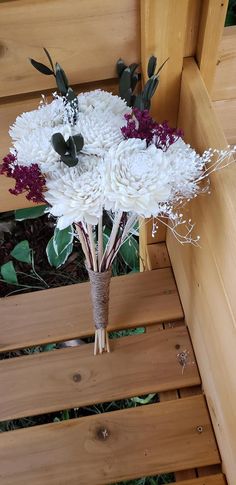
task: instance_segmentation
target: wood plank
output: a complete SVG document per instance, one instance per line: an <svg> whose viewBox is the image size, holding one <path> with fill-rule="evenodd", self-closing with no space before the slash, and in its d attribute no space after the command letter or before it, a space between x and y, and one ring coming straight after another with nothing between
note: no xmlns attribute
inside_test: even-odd
<svg viewBox="0 0 236 485"><path fill-rule="evenodd" d="M198 478L194 478L190 480L185 480L177 483L179 484L177 485L226 485L226 482L223 474L216 474L218 475L214 475L205 477Z"/></svg>
<svg viewBox="0 0 236 485"><path fill-rule="evenodd" d="M165 243L159 243L157 244L147 245L146 249L147 253L147 260L148 270L152 270L161 268L170 267L171 265L167 249Z"/></svg>
<svg viewBox="0 0 236 485"><path fill-rule="evenodd" d="M212 192L211 197L199 197L188 206L188 217L197 222L197 230L201 237L201 249L190 246L181 247L168 233L167 245L184 309L187 323L190 331L213 423L229 485L234 485L236 473L236 409L234 405L236 398L235 350L236 342L236 306L234 289L236 284L234 271L236 254L236 209L235 190L236 176L235 167L232 166L211 178ZM193 61L186 60L183 76L179 123L185 133L186 141L201 151L209 147L225 147L227 143L198 70Z"/></svg>
<svg viewBox="0 0 236 485"><path fill-rule="evenodd" d="M220 100L236 98L236 85L235 81L236 75L236 26L224 27L224 32L219 46L217 64L214 81L212 93L212 100Z"/></svg>
<svg viewBox="0 0 236 485"><path fill-rule="evenodd" d="M8 133L9 127L15 120L18 115L25 111L30 111L37 108L39 104L41 96L41 93L31 93L2 99L0 103L0 163L4 156L8 153L11 145L11 139ZM36 205L26 200L25 196L14 196L9 193L9 188L14 187L14 182L10 179L4 176L0 176L0 212L8 211ZM99 82L87 83L73 86L74 90L78 93L100 88L117 94L118 90L118 84L117 79L112 79ZM51 99L51 91L43 91L49 100Z"/></svg>
<svg viewBox="0 0 236 485"><path fill-rule="evenodd" d="M204 398L200 395L195 397L151 405L73 420L4 433L0 434L1 485L24 485L29 482L38 485L63 485L67 482L71 485L87 485L103 484L190 467L202 466L219 462L219 456ZM204 428L202 433L196 432L199 424Z"/></svg>
<svg viewBox="0 0 236 485"><path fill-rule="evenodd" d="M228 4L228 0L204 0L202 4L201 18L197 46L196 56L199 68L208 91L211 92L213 85L218 56L218 50L220 41L222 37Z"/></svg>
<svg viewBox="0 0 236 485"><path fill-rule="evenodd" d="M85 406L96 403L115 400L188 386L194 386L201 383L187 329L183 328L171 329L159 333L156 339L150 334L127 337L111 340L111 352L95 359L93 353L93 344L85 345L73 348L0 361L0 386L2 393L0 411L0 420L4 420L29 416L66 409ZM179 352L188 350L188 362L183 371L178 358Z"/></svg>
<svg viewBox="0 0 236 485"><path fill-rule="evenodd" d="M141 60L143 68L144 79L147 79L146 68L148 60L151 55L155 55L158 59L159 65L169 57L169 60L160 75L160 84L152 101L152 107L151 111L152 115L160 121L168 120L171 126L176 126L179 100L181 75L185 45L186 31L186 26L189 4L188 0L164 0L142 0L141 5Z"/></svg>
<svg viewBox="0 0 236 485"><path fill-rule="evenodd" d="M83 336L93 335L92 313L89 282L74 285L6 298L0 300L1 321L0 326L0 351L30 346L49 342L64 341ZM120 329L131 328L166 321L177 320L183 318L183 313L174 279L170 267L146 273L139 273L112 278L111 285L109 331Z"/></svg>
<svg viewBox="0 0 236 485"><path fill-rule="evenodd" d="M234 99L227 99L220 101L214 101L213 105L222 127L226 137L229 144L232 145L236 144L236 98ZM235 39L236 41L236 36Z"/></svg>
<svg viewBox="0 0 236 485"><path fill-rule="evenodd" d="M45 63L46 59L41 47L46 46L53 58L63 66L71 84L87 82L115 77L115 65L118 58L123 57L127 63L139 61L140 57L139 14L139 2L135 0L122 0L118 2L109 0L68 0L65 4L64 0L48 0L38 1L26 0L0 2L0 40L1 52L0 61L1 79L0 96L4 96L27 92L32 92L54 87L54 77L41 75L28 63L28 56Z"/></svg>
<svg viewBox="0 0 236 485"><path fill-rule="evenodd" d="M153 244L163 242L166 240L166 226L160 222L156 231L153 235L153 218L149 219L145 219L145 221L141 220L140 222L139 235L139 242L140 262L141 270L144 271L148 269L148 255L147 244ZM167 219L162 219L167 223Z"/></svg>
<svg viewBox="0 0 236 485"><path fill-rule="evenodd" d="M201 16L202 0L189 0L188 4L188 8L186 26L186 33L184 51L184 57L194 56L196 52L197 43L199 26Z"/></svg>

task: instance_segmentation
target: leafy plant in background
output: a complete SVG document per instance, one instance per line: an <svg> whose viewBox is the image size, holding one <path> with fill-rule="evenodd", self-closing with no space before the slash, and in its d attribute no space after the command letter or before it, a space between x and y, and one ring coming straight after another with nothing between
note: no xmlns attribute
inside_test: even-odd
<svg viewBox="0 0 236 485"><path fill-rule="evenodd" d="M229 26L236 25L236 0L229 0L228 10L227 13L226 17L225 26Z"/></svg>
<svg viewBox="0 0 236 485"><path fill-rule="evenodd" d="M0 267L1 281L13 285L19 286L23 289L29 289L27 288L38 289L43 289L48 287L47 283L43 279L40 275L36 272L34 262L34 254L32 249L31 249L27 240L23 240L16 245L13 249L10 254L13 259L21 263L25 263L31 267L30 274L27 268L27 273L21 271L17 271L15 268L14 261L10 260L2 265ZM43 286L31 286L20 283L17 277L22 275L27 276L41 283Z"/></svg>

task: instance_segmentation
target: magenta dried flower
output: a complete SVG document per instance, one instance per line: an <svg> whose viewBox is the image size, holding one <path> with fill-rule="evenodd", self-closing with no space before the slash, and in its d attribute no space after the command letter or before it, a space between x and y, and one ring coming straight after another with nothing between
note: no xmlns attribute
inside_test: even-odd
<svg viewBox="0 0 236 485"><path fill-rule="evenodd" d="M46 180L44 176L40 170L38 164L32 164L28 166L17 165L17 160L16 156L11 153L4 157L3 162L0 168L0 174L4 174L8 177L15 179L15 186L13 189L9 189L9 192L14 195L18 195L27 192L26 198L36 203L46 202L45 201L43 194L45 188Z"/></svg>
<svg viewBox="0 0 236 485"><path fill-rule="evenodd" d="M150 115L148 110L141 111L137 108L133 108L132 113L124 115L127 125L121 128L121 131L125 139L133 138L137 138L141 139L146 140L147 146L153 143L157 146L156 147L166 151L169 146L179 139L183 134L181 130L177 130L170 127L166 120L161 124L157 123Z"/></svg>

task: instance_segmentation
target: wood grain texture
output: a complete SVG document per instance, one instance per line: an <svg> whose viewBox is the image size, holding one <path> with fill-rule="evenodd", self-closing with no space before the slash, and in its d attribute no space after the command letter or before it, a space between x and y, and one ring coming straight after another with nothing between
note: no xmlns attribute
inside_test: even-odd
<svg viewBox="0 0 236 485"><path fill-rule="evenodd" d="M204 0L189 0L188 5L187 17L186 26L185 43L184 50L184 57L194 56L196 52L198 36L199 25L201 17L201 12L202 4Z"/></svg>
<svg viewBox="0 0 236 485"><path fill-rule="evenodd" d="M152 107L151 112L154 117L160 121L168 120L171 126L176 126L178 110L181 75L185 45L186 31L186 25L189 5L187 0L154 0L142 0L141 5L141 60L145 80L147 78L146 67L150 56L154 55L158 58L159 65L169 57L169 60L162 71L160 77L160 84L152 100Z"/></svg>
<svg viewBox="0 0 236 485"><path fill-rule="evenodd" d="M167 249L165 243L159 243L157 244L153 244L147 245L146 249L147 253L147 262L148 270L152 270L161 268L170 267L171 265Z"/></svg>
<svg viewBox="0 0 236 485"><path fill-rule="evenodd" d="M198 385L200 380L192 348L186 327L166 330L157 335L146 334L121 338L111 341L111 352L95 359L93 353L93 344L84 345L73 348L0 361L0 387L2 391L0 410L0 420L12 419L89 405L100 402L104 402L172 389ZM178 354L188 350L188 361L184 370L179 361Z"/></svg>
<svg viewBox="0 0 236 485"><path fill-rule="evenodd" d="M29 482L38 485L64 485L68 483L72 485L89 485L108 484L114 481L121 481L126 479L176 470L189 467L218 463L219 457L204 398L201 396L140 407L139 408L107 413L62 423L57 423L0 434L1 485L24 485ZM196 429L200 423L205 431L198 433Z"/></svg>
<svg viewBox="0 0 236 485"><path fill-rule="evenodd" d="M234 99L227 99L220 101L214 101L213 105L217 115L222 127L228 143L232 145L236 144L236 98Z"/></svg>
<svg viewBox="0 0 236 485"><path fill-rule="evenodd" d="M0 105L0 163L4 156L8 153L11 145L11 139L8 133L10 127L14 122L17 116L26 111L37 109L41 98L41 93L25 94L6 98L1 100ZM19 196L15 196L9 193L9 188L15 187L12 180L0 174L0 212L8 211L28 207L35 205L27 200L23 195ZM74 90L78 93L100 88L104 89L115 94L118 92L118 84L117 79L111 79L109 80L105 80L101 82L96 82L73 86ZM49 102L51 99L51 91L43 91Z"/></svg>
<svg viewBox="0 0 236 485"><path fill-rule="evenodd" d="M208 477L194 478L189 480L185 480L180 482L178 480L178 485L226 485L226 482L223 474L216 474L218 475L206 476Z"/></svg>
<svg viewBox="0 0 236 485"><path fill-rule="evenodd" d="M53 59L61 64L68 76L70 84L82 83L115 77L115 65L118 58L123 57L127 63L135 62L140 59L139 4L138 0L121 0L117 2L113 0L67 0L66 4L63 0L17 0L0 3L0 61L1 79L0 96L5 96L36 91L54 87L54 77L40 74L27 62L30 57L45 63L46 59L42 49L44 45L48 49Z"/></svg>
<svg viewBox="0 0 236 485"><path fill-rule="evenodd" d="M224 27L225 20L228 4L228 0L204 0L202 4L201 16L197 46L196 56L199 68L208 91L211 92L213 85L218 56L218 50Z"/></svg>
<svg viewBox="0 0 236 485"><path fill-rule="evenodd" d="M199 197L189 205L187 215L197 222L197 230L201 238L201 249L190 246L181 247L168 233L167 244L187 322L189 327L213 423L229 484L234 485L236 473L236 411L234 403L236 399L235 349L236 341L236 330L235 273L233 269L236 264L236 204L235 193L236 173L235 166L232 166L211 178L211 197ZM199 152L209 147L225 147L227 142L217 118L200 74L193 60L186 60L183 75L179 122L185 133L186 141L192 144Z"/></svg>
<svg viewBox="0 0 236 485"><path fill-rule="evenodd" d="M26 347L43 343L69 340L77 337L90 335L94 334L89 282L74 285L6 298L0 300L1 321L0 326L0 350ZM109 330L129 328L165 321L177 320L183 318L183 313L174 279L170 268L166 268L147 273L139 273L112 278L111 284Z"/></svg>
<svg viewBox="0 0 236 485"><path fill-rule="evenodd" d="M236 76L236 26L232 26L230 27L225 27L218 51L217 64L212 92L212 99L215 100L233 99L236 98L236 84L235 80Z"/></svg>

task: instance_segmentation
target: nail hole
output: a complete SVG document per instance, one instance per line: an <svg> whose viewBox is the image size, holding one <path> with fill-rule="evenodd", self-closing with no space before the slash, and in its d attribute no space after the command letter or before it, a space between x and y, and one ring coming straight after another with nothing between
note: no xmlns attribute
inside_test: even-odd
<svg viewBox="0 0 236 485"><path fill-rule="evenodd" d="M175 346L175 350L176 348L177 350L180 349L180 345L178 344L176 344Z"/></svg>
<svg viewBox="0 0 236 485"><path fill-rule="evenodd" d="M198 433L202 433L203 431L203 427L201 426L197 426L197 431Z"/></svg>

